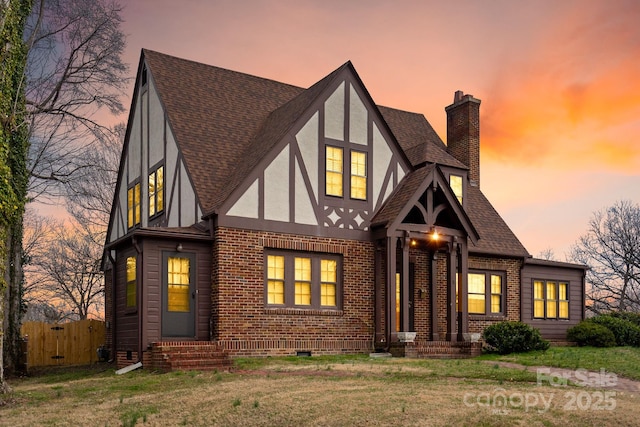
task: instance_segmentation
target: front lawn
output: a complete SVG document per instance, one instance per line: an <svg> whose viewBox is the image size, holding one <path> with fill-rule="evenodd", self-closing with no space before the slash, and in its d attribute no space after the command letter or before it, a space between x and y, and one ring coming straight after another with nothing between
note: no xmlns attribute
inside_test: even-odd
<svg viewBox="0 0 640 427"><path fill-rule="evenodd" d="M34 376L10 381L13 392L0 403L0 426L32 426L37 425L73 426L80 425L103 426L157 425L246 426L364 425L485 426L564 426L637 425L640 415L640 397L635 393L568 386L536 385L536 373L522 368L504 368L497 361L598 370L602 368L630 378L638 378L638 349L612 348L607 349L565 348L555 347L543 353L503 356L483 356L472 359L455 360L379 359L366 356L340 356L236 359L232 372L178 372L163 374L143 369L116 376L112 366L102 365L92 368L57 369Z"/></svg>

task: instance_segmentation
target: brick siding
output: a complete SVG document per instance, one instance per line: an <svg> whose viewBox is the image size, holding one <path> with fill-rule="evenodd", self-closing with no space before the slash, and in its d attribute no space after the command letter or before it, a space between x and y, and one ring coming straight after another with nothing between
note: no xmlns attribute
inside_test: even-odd
<svg viewBox="0 0 640 427"><path fill-rule="evenodd" d="M294 355L299 351L310 351L314 354L360 353L372 351L372 339L374 331L374 244L369 242L274 233L219 227L215 234L213 282L213 336L232 356L249 355ZM338 255L343 257L342 307L337 310L311 310L292 308L268 308L264 300L265 291L264 252L269 249L290 250Z"/></svg>

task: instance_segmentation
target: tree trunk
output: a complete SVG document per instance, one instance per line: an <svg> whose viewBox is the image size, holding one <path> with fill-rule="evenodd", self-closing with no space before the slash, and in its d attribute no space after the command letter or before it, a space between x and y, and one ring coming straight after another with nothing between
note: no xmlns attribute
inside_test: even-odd
<svg viewBox="0 0 640 427"><path fill-rule="evenodd" d="M7 289L5 296L5 316L4 339L4 347L3 352L5 372L14 373L20 369L21 349L21 337L20 330L22 314L22 296L23 282L22 259L22 227L21 223L15 223L8 231L8 236L6 240L8 265L6 277Z"/></svg>
<svg viewBox="0 0 640 427"><path fill-rule="evenodd" d="M9 256L2 256L2 264L0 268L3 277L0 280L0 403L2 400L1 395L9 391L8 385L6 384L4 374L4 332L7 328L4 314L5 312L5 304L6 296L8 293L8 286L3 286L4 283L8 283L9 269ZM4 226L0 225L0 255L4 255L7 251L6 248L8 239L4 236L8 235L8 231Z"/></svg>

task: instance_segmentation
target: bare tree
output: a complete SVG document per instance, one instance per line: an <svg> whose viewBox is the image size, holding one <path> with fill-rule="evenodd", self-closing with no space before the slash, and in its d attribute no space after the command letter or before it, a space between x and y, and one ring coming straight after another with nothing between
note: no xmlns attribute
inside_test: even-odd
<svg viewBox="0 0 640 427"><path fill-rule="evenodd" d="M40 234L37 247L33 247L28 266L29 287L27 286L25 298L32 305L38 306L47 305L56 309L63 319L85 319L89 316L101 317L104 305L104 297L103 278L100 266L102 246L92 234L87 232L91 227L78 226L77 222L62 222L48 221L49 228Z"/></svg>
<svg viewBox="0 0 640 427"><path fill-rule="evenodd" d="M2 102L8 101L0 117L9 118L7 125L29 123L22 128L24 144L10 142L11 178L6 177L0 160L0 170L3 174L0 184L7 182L12 184L11 192L16 194L15 202L6 198L5 187L0 191L8 207L16 206L10 214L17 216L5 230L5 224L0 224L0 232L7 255L3 263L6 268L7 305L1 304L4 294L0 296L0 319L8 319L8 327L0 327L0 337L4 346L0 345L7 367L16 366L19 356L19 329L22 310L22 220L24 200L37 198L41 202L52 201L73 191L71 184L93 166L91 156L97 145L109 135L111 129L103 122L110 119L109 115L125 111L119 99L128 83L128 68L121 60L126 38L121 30L121 6L114 0L0 0L2 32ZM5 33L6 23L11 24L12 34ZM0 389L2 385L3 372L0 358ZM10 218L3 210L1 219ZM0 153L6 153L3 140ZM18 135L14 130L7 128L11 135ZM5 86L5 75L11 83Z"/></svg>
<svg viewBox="0 0 640 427"><path fill-rule="evenodd" d="M103 289L103 276L96 277L97 271L101 257L118 170L119 158L124 138L124 125L118 125L111 133L106 135L86 159L87 163L93 163L93 167L84 169L81 179L77 179L70 183L71 190L67 198L67 209L71 216L73 228L47 217L38 215L33 209L27 209L24 219L25 232L23 245L25 256L25 277L24 298L27 308L26 316L55 317L56 321L79 318L88 313L88 306L92 306L93 312L104 304L102 292L96 292L96 284ZM67 250L77 245L79 240L83 240L85 247L91 249L79 252ZM95 258L82 259L82 255L94 255ZM79 271L92 272L80 276ZM55 262L51 261L54 256Z"/></svg>
<svg viewBox="0 0 640 427"><path fill-rule="evenodd" d="M84 159L85 163L92 166L85 168L80 178L69 183L66 198L68 212L79 224L92 230L90 234L98 239L98 243L103 244L105 235L108 225L117 177L120 157L126 130L124 123L113 127L109 133L103 135L91 151L87 153Z"/></svg>
<svg viewBox="0 0 640 427"><path fill-rule="evenodd" d="M587 308L595 312L615 310L624 311L640 311L640 206L629 201L619 201L612 206L594 213L589 223L588 232L579 239L571 248L571 260L590 266L587 275L587 282L589 287L587 291Z"/></svg>
<svg viewBox="0 0 640 427"><path fill-rule="evenodd" d="M27 67L27 110L31 120L30 181L29 193L31 198L37 198L42 201L67 194L68 187L76 182L94 165L91 155L96 145L110 138L111 128L100 121L108 118L109 114L119 114L125 110L120 100L129 81L128 68L121 59L125 44L125 36L121 29L121 6L114 0L36 0L34 11L26 29L29 47Z"/></svg>
<svg viewBox="0 0 640 427"><path fill-rule="evenodd" d="M538 257L538 258L546 260L552 261L556 260L556 258L554 250L550 247L547 248L539 252Z"/></svg>

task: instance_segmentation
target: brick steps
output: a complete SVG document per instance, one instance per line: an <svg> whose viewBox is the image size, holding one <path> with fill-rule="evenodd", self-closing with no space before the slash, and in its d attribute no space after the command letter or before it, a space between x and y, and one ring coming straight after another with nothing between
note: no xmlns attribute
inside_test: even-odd
<svg viewBox="0 0 640 427"><path fill-rule="evenodd" d="M472 342L426 341L418 341L409 343L392 343L390 351L394 357L427 358L465 358L474 357L480 355L482 351L482 343L478 342Z"/></svg>
<svg viewBox="0 0 640 427"><path fill-rule="evenodd" d="M186 341L182 342L158 342L152 344L151 355L151 363L153 368L164 372L194 370L229 370L232 363L226 351L216 342Z"/></svg>

